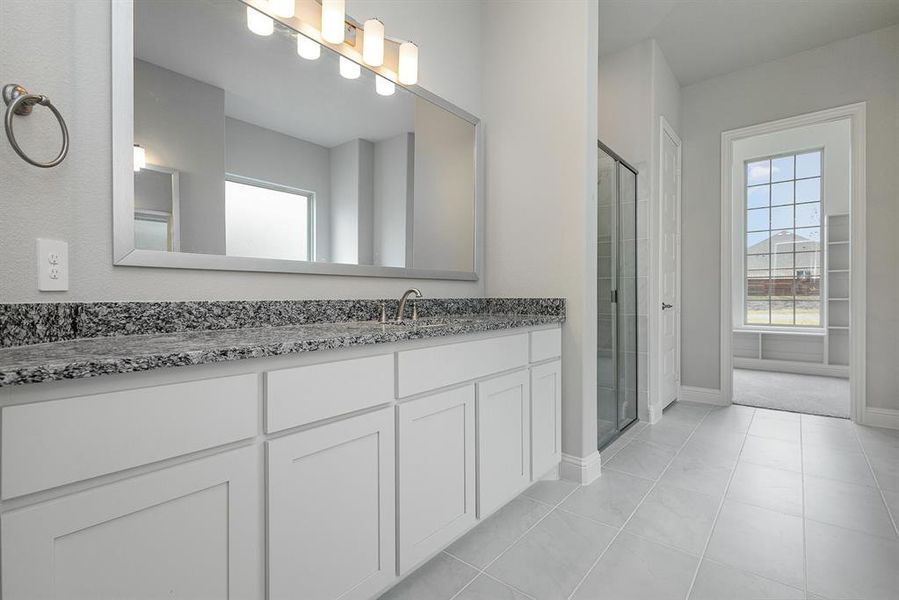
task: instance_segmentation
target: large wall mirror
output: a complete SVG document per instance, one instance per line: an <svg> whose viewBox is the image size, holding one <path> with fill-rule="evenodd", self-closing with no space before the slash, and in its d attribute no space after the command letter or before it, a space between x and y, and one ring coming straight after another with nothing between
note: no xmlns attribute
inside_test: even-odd
<svg viewBox="0 0 899 600"><path fill-rule="evenodd" d="M477 280L480 212L479 120L417 86L405 87L383 79L374 71L347 61L336 49L324 44L318 59L308 60L298 55L298 38L308 43L293 23L276 21L271 35L258 35L248 30L247 11L253 0L113 1L114 216L116 265ZM355 79L342 76L341 68L359 72Z"/></svg>

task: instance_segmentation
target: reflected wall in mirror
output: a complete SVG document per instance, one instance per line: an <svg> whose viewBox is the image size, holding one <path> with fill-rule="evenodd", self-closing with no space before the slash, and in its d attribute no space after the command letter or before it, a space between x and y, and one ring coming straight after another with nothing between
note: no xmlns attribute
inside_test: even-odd
<svg viewBox="0 0 899 600"><path fill-rule="evenodd" d="M325 46L316 61L298 56L298 38L309 44L301 34L276 21L272 35L256 35L247 28L247 6L236 0L194 0L190 2L133 1L133 143L144 148L147 166L134 172L133 248L140 250L328 264L392 267L405 270L466 273L475 279L477 226L476 119L438 99L390 83L364 67L356 79L342 77L338 63L347 60ZM304 272L294 264L284 270ZM264 270L280 270L270 264Z"/></svg>

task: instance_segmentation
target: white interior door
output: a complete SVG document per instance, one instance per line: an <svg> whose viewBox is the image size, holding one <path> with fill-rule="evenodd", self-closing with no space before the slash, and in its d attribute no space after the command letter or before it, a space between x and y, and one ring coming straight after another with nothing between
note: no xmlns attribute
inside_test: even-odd
<svg viewBox="0 0 899 600"><path fill-rule="evenodd" d="M660 233L661 246L660 269L660 305L655 309L660 311L659 383L661 407L665 407L677 398L680 374L680 240L681 212L680 208L681 192L681 141L665 120L661 117L661 170L660 193L661 204Z"/></svg>

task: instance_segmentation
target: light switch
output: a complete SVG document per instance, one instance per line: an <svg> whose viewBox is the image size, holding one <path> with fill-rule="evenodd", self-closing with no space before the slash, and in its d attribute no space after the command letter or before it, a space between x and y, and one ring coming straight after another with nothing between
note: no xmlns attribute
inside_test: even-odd
<svg viewBox="0 0 899 600"><path fill-rule="evenodd" d="M44 239L37 239L38 291L65 291L69 290L68 279L68 244L63 241Z"/></svg>

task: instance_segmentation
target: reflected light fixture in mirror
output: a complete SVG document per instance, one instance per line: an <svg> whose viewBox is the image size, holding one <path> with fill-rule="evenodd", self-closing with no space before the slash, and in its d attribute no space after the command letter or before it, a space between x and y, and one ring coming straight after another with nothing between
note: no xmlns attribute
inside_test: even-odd
<svg viewBox="0 0 899 600"><path fill-rule="evenodd" d="M392 96L395 92L396 88L395 84L391 81L379 75L375 75L376 85L376 91L378 95L385 96Z"/></svg>
<svg viewBox="0 0 899 600"><path fill-rule="evenodd" d="M269 5L273 13L278 16L284 18L292 18L295 14L295 0L269 0Z"/></svg>
<svg viewBox="0 0 899 600"><path fill-rule="evenodd" d="M403 42L399 48L399 61L398 76L400 84L409 85L413 85L418 83L418 46L411 42Z"/></svg>
<svg viewBox="0 0 899 600"><path fill-rule="evenodd" d="M272 34L274 29L274 24L273 19L251 7L247 6L246 10L247 18L247 26L249 30L255 34L262 36L268 36Z"/></svg>
<svg viewBox="0 0 899 600"><path fill-rule="evenodd" d="M342 56L339 59L339 71L341 76L347 79L356 79L360 77L361 73L361 66L358 64Z"/></svg>
<svg viewBox="0 0 899 600"><path fill-rule="evenodd" d="M321 54L321 46L315 41L300 34L297 34L297 54L301 57L308 60L315 60L319 58Z"/></svg>
<svg viewBox="0 0 899 600"><path fill-rule="evenodd" d="M338 44L343 42L345 38L345 0L322 0L322 13L321 34L323 39L328 42L334 44Z"/></svg>
<svg viewBox="0 0 899 600"><path fill-rule="evenodd" d="M135 144L133 147L133 171L138 173L141 169L146 167L146 162L145 149L139 145Z"/></svg>
<svg viewBox="0 0 899 600"><path fill-rule="evenodd" d="M385 30L384 25L379 19L370 19L365 21L363 32L363 61L369 65L377 67L383 65L384 61L384 50Z"/></svg>

